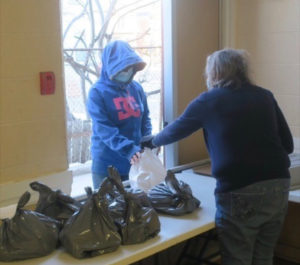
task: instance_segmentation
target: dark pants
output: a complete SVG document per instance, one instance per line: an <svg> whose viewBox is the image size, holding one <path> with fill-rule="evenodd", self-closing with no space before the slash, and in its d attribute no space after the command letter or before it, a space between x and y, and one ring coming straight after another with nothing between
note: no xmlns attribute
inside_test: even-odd
<svg viewBox="0 0 300 265"><path fill-rule="evenodd" d="M290 179L275 179L271 180L258 182L234 191L226 193L215 194L217 211L216 214L216 225L219 236L222 260L222 265L272 265L274 248L279 237L287 210L288 200L288 194L290 183Z"/></svg>

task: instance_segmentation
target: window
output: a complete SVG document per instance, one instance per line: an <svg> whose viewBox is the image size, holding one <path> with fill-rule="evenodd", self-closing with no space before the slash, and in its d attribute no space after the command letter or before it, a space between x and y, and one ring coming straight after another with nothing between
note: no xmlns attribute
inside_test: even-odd
<svg viewBox="0 0 300 265"><path fill-rule="evenodd" d="M161 107L162 65L161 22L161 0L108 0L104 1L96 0L62 0L63 33L63 46L65 77L68 145L68 158L71 169L85 165L89 170L90 152L91 122L86 111L85 104L89 89L94 82L99 78L101 70L101 53L106 44L112 40L121 39L129 42L132 47L136 50L147 63L147 67L136 75L135 79L142 85L147 94L154 134L159 131L162 123Z"/></svg>

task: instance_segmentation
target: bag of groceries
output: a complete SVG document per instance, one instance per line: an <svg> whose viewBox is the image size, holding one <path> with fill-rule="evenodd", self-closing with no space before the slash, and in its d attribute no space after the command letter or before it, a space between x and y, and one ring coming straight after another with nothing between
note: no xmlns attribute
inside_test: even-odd
<svg viewBox="0 0 300 265"><path fill-rule="evenodd" d="M164 180L166 176L166 170L163 165L156 153L156 150L152 150L146 147L142 153L141 152L141 157L138 162L132 165L129 172L129 179L131 187L136 189L137 188L141 189L146 192Z"/></svg>
<svg viewBox="0 0 300 265"><path fill-rule="evenodd" d="M167 177L165 178L165 182L161 183L150 190L147 194L149 198L154 209L160 212L172 215L182 215L193 212L193 211L200 206L200 201L192 195L192 191L189 185L182 181L178 181L175 176L171 171L167 171Z"/></svg>
<svg viewBox="0 0 300 265"><path fill-rule="evenodd" d="M134 244L143 242L157 235L160 230L160 224L158 215L151 205L148 199L146 199L146 195L143 191L126 190L123 185L118 171L112 167L108 168L110 182L116 187L117 191L113 193L114 197L110 199L109 211L117 226L122 239L122 244ZM105 185L104 181L103 185Z"/></svg>
<svg viewBox="0 0 300 265"><path fill-rule="evenodd" d="M91 257L111 252L117 249L121 242L121 238L117 231L117 227L115 226L114 222L109 214L105 186L101 186L97 192L98 193L93 193L91 188L86 188L88 198L81 208L71 216L65 224L64 227L60 233L60 240L65 249L72 255L77 258L84 258Z"/></svg>
<svg viewBox="0 0 300 265"><path fill-rule="evenodd" d="M61 221L63 225L73 214L75 212L79 210L81 206L81 204L71 197L64 193L59 190L54 191L49 187L39 182L35 181L30 183L30 187L35 191L39 192L39 198L36 207L35 211L42 213L55 219Z"/></svg>
<svg viewBox="0 0 300 265"><path fill-rule="evenodd" d="M0 221L0 261L12 261L44 256L49 254L56 249L58 242L60 223L56 220L43 214L34 211L22 209L28 202L30 198L30 192L25 192L18 201L16 212L13 218L9 219L7 218Z"/></svg>

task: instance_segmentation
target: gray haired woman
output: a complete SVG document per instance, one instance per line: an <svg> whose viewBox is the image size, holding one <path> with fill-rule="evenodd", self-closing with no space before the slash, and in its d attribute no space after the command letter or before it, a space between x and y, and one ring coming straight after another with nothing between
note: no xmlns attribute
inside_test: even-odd
<svg viewBox="0 0 300 265"><path fill-rule="evenodd" d="M213 53L207 59L206 72L208 91L201 94L192 101L178 118L155 136L147 136L142 139L141 146L151 148L172 143L188 136L197 130L203 129L206 144L212 163L212 173L218 182L215 190L216 206L216 226L218 231L221 248L222 264L227 265L273 265L273 252L286 214L290 181L289 167L290 163L288 154L293 152L293 143L292 136L286 121L272 93L265 89L254 85L250 80L248 72L248 62L246 52L232 49L224 49Z"/></svg>

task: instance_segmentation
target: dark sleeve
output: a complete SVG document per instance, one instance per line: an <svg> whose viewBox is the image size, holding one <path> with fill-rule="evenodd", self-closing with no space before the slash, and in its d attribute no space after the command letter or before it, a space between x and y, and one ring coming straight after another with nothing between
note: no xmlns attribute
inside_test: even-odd
<svg viewBox="0 0 300 265"><path fill-rule="evenodd" d="M153 142L156 146L166 145L180 140L190 135L199 129L203 126L202 122L202 118L204 114L205 108L204 103L199 101L197 98L190 103L182 114L173 122L167 126L159 133L154 137Z"/></svg>
<svg viewBox="0 0 300 265"><path fill-rule="evenodd" d="M282 144L284 148L288 154L292 153L294 149L293 140L293 138L288 125L284 116L282 112L275 99L274 98L275 103L275 107L278 125L279 136L280 136Z"/></svg>

